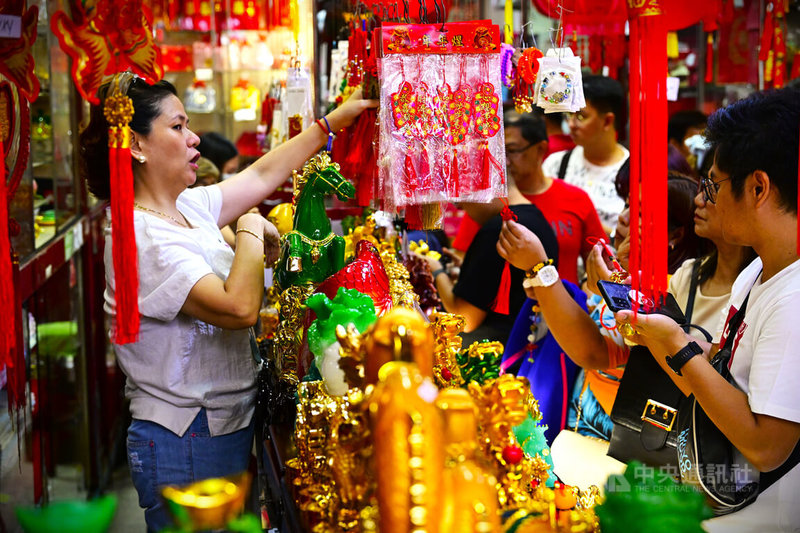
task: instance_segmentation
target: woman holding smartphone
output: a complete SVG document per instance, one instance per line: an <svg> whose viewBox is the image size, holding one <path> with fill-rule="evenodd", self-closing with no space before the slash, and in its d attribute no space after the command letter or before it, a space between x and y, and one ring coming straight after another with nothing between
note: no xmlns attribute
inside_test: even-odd
<svg viewBox="0 0 800 533"><path fill-rule="evenodd" d="M543 318L554 337L566 354L584 370L575 382L567 426L583 435L608 441L613 427L609 414L629 353L629 348L618 331L603 328L575 302L561 283L553 283L547 286L529 282L525 294L537 301ZM727 244L722 238L722 228L712 203L708 202L693 180L674 176L669 182L671 214L682 195L692 199L690 190L694 193L694 217L688 230L712 242L715 248L701 259L686 259L670 279L669 289L683 310L686 306L693 276L698 276L692 322L715 334L722 319L722 313L735 277L752 259L753 253L750 248ZM499 254L516 267L529 272L548 260L535 236L511 220L504 224L497 247ZM596 288L598 279L611 280L614 267L612 259L599 242L594 247L587 262L588 288ZM628 232L628 210L621 212L618 230L626 236L618 245L618 258L623 268L627 268ZM594 313L603 324L614 324L613 314L603 318L598 308ZM686 253L677 242L670 250L670 257ZM677 227L676 218L683 218L672 214L669 227Z"/></svg>

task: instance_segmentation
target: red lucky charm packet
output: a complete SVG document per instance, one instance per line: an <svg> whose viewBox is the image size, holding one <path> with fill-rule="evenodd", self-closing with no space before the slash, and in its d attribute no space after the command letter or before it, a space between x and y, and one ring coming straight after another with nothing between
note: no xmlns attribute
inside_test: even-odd
<svg viewBox="0 0 800 533"><path fill-rule="evenodd" d="M408 222L429 229L440 227L443 204L447 202L487 202L506 195L504 136L503 132L500 58L501 44L499 27L487 20L441 24L384 24L380 31L381 56L379 63L381 84L378 196L386 210L393 212L406 211Z"/></svg>

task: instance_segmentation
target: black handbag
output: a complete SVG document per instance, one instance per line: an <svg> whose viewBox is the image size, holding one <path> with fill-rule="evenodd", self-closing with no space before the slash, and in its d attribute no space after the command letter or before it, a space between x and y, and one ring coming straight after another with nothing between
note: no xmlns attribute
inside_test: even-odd
<svg viewBox="0 0 800 533"><path fill-rule="evenodd" d="M725 515L736 511L754 502L760 493L764 491L800 462L800 443L796 446L789 458L778 468L770 472L761 473L758 479L742 486L737 481L738 474L735 466L739 461L735 448L728 439L713 423L692 394L685 402L679 414L677 424L677 456L681 483L693 485L706 495L709 504L716 515ZM729 334L724 345L711 360L712 367L730 383L736 386L728 367L732 352L733 341L744 317L749 294L729 322Z"/></svg>
<svg viewBox="0 0 800 533"><path fill-rule="evenodd" d="M676 425L680 403L686 399L684 395L654 358L646 346L635 346L630 348L630 355L624 371L610 416L614 424L607 455L625 463L635 460L653 467L664 468L677 475L677 463L676 448L678 440ZM698 282L698 273L700 261L696 259L691 276L691 281L685 313L686 323L683 329L696 328L711 342L712 336L701 327L690 324Z"/></svg>

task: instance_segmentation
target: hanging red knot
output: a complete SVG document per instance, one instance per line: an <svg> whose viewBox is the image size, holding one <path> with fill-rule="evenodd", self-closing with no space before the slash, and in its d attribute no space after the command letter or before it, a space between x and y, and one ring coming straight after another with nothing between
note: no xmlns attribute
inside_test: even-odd
<svg viewBox="0 0 800 533"><path fill-rule="evenodd" d="M512 220L517 221L518 219L517 215L512 211L510 207L506 198L500 198L500 199L504 206L501 211L500 215L503 221L507 221Z"/></svg>

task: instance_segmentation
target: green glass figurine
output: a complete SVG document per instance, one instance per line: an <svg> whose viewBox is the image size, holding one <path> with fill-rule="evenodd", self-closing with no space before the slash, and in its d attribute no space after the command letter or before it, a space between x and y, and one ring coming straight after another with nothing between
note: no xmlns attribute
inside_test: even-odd
<svg viewBox="0 0 800 533"><path fill-rule="evenodd" d="M111 494L89 501L81 501L73 500L53 502L45 507L16 507L15 511L19 524L26 533L47 533L57 531L61 533L102 533L107 531L112 521L117 504L117 498Z"/></svg>
<svg viewBox="0 0 800 533"><path fill-rule="evenodd" d="M334 396L340 396L346 393L349 387L345 379L345 375L338 363L340 357L339 346L335 333L337 325L346 327L351 324L360 332L364 332L377 319L374 304L371 298L354 289L346 289L340 286L333 301L323 294L315 294L309 297L306 303L308 307L314 311L317 317L308 329L307 336L309 348L315 356L315 365L319 370L328 393Z"/></svg>
<svg viewBox="0 0 800 533"><path fill-rule="evenodd" d="M332 233L330 220L325 211L324 199L326 195L335 193L340 200L344 201L353 197L355 190L354 186L339 173L339 165L331 162L329 155L324 152L307 161L301 176L294 172L293 177L295 184L295 210L293 230L283 236L280 259L276 271L276 277L279 287L284 290L294 285L317 284L344 267L345 239Z"/></svg>
<svg viewBox="0 0 800 533"><path fill-rule="evenodd" d="M622 531L638 533L701 533L703 529L701 523L713 515L703 496L690 486L680 485L674 481L669 473L632 461L627 467L623 475L610 475L606 484L606 497L604 502L595 509L603 531Z"/></svg>

